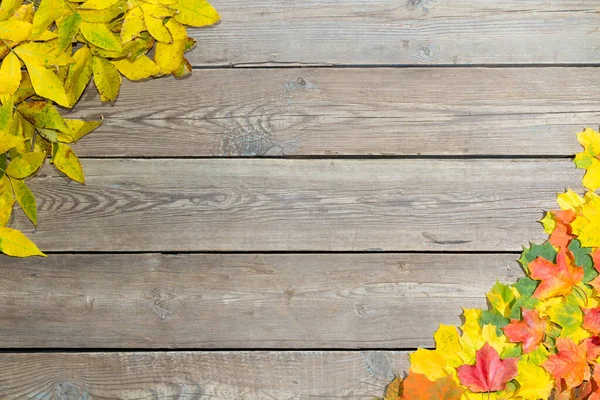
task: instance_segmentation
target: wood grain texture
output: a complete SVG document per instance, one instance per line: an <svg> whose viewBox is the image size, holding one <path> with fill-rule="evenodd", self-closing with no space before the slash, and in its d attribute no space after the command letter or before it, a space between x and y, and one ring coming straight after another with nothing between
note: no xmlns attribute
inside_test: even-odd
<svg viewBox="0 0 600 400"><path fill-rule="evenodd" d="M486 308L484 293L497 281L512 283L523 274L516 261L518 254L374 254L214 254L180 255L141 254L121 255L53 255L46 259L16 260L0 265L0 347L138 348L410 348L433 345L432 334L440 323L460 325L461 307Z"/></svg>
<svg viewBox="0 0 600 400"><path fill-rule="evenodd" d="M471 64L558 63L597 63L600 58L598 43L600 39L598 5L596 0L505 0L461 0L453 1L431 0L308 0L304 1L258 0L250 3L240 0L213 0L213 4L222 13L222 23L215 28L190 31L198 39L199 47L188 54L192 65L211 65L354 64L416 64L421 65L450 64L467 65Z"/></svg>
<svg viewBox="0 0 600 400"><path fill-rule="evenodd" d="M83 186L70 181L48 165L31 184L39 205L39 225L34 232L23 214L18 214L13 227L23 230L45 251L106 251L357 251L486 250L517 251L530 240L544 240L544 233L537 221L542 217L542 210L556 208L556 193L568 187L579 188L582 173L568 159L512 160L475 159L469 160L361 160L217 159L182 160L89 160L83 162L88 184Z"/></svg>
<svg viewBox="0 0 600 400"><path fill-rule="evenodd" d="M163 399L198 400L207 398L229 400L234 399L257 400L326 399L370 399L374 396L382 396L385 386L393 379L394 375L407 369L407 354L399 351L321 352L186 352L45 354L0 354L0 396L4 399Z"/></svg>
<svg viewBox="0 0 600 400"><path fill-rule="evenodd" d="M332 69L305 68L301 69L239 69L197 70L186 80L161 79L138 83L124 83L117 105L101 105L92 87L71 116L90 118L106 117L105 125L78 143L76 150L79 155L96 157L203 156L372 155L569 155L581 150L574 135L586 126L597 127L600 123L600 76L595 68L508 68L396 69L386 68Z"/></svg>

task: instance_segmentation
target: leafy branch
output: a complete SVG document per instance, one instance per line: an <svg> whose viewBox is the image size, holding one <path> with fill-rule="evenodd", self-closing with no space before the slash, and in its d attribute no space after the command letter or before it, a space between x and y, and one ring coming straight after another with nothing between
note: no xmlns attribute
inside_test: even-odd
<svg viewBox="0 0 600 400"><path fill-rule="evenodd" d="M191 73L192 67L183 55L195 46L195 40L187 35L186 26L201 27L217 23L221 19L216 10L205 0L42 0L38 1L2 0L0 6L0 251L10 256L23 257L45 255L22 232L8 227L15 204L20 206L33 225L37 225L37 207L35 197L26 182L38 173L47 160L57 169L71 179L82 184L85 180L82 165L70 146L101 125L102 121L88 121L64 118L56 106L69 109L76 105L91 80L94 84L103 102L116 101L123 76L132 81L169 75L180 78Z"/></svg>

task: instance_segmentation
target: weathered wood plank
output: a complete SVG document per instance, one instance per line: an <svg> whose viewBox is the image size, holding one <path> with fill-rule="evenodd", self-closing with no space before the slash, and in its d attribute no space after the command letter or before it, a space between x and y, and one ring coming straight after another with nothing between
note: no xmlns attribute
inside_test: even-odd
<svg viewBox="0 0 600 400"><path fill-rule="evenodd" d="M431 336L440 323L460 325L461 307L486 307L485 294L497 280L513 283L522 273L515 254L371 254L226 254L170 255L148 254L114 255L52 255L46 259L13 260L0 266L0 347L149 348L407 348L433 345Z"/></svg>
<svg viewBox="0 0 600 400"><path fill-rule="evenodd" d="M239 0L214 0L213 4L222 12L223 22L215 29L193 30L191 34L199 40L199 47L188 55L193 65L370 64L442 64L581 63L595 63L599 61L598 43L600 39L598 5L595 0L536 0L524 2L519 0L466 0L450 1L428 0L368 0L364 1L344 0L307 0L302 2L281 0L260 0L251 2Z"/></svg>
<svg viewBox="0 0 600 400"><path fill-rule="evenodd" d="M318 398L323 399L370 399L374 396L382 396L384 388L395 375L407 369L407 354L399 351L322 352L197 352L38 354L0 354L0 396L4 399L175 399L195 400L207 398L214 399L243 399L247 400L300 399Z"/></svg>
<svg viewBox="0 0 600 400"><path fill-rule="evenodd" d="M45 251L264 251L453 250L519 250L528 240L543 240L544 232L536 221L542 217L542 209L556 208L555 194L567 187L578 187L582 174L568 159L510 160L479 159L423 160L292 160L288 159L104 160L89 159L84 162L88 185L82 186L68 180L48 165L31 185L39 201L39 224L35 232L22 214L17 216L14 226L27 232Z"/></svg>
<svg viewBox="0 0 600 400"><path fill-rule="evenodd" d="M186 80L160 79L137 84L125 83L116 106L101 105L92 87L72 115L90 118L105 115L105 126L79 142L76 148L79 155L96 157L131 156L193 156L376 155L479 155L483 154L524 155L572 154L580 149L573 135L584 127L600 125L600 76L595 68L521 68L395 69L385 68L363 69L244 69L198 70Z"/></svg>

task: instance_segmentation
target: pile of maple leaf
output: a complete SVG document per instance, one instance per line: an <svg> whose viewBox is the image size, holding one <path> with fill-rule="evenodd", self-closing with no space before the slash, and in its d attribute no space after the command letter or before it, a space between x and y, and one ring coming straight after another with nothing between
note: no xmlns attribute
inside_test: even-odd
<svg viewBox="0 0 600 400"><path fill-rule="evenodd" d="M456 327L441 325L434 335L436 346L435 350L419 349L410 356L410 371L405 379L397 378L387 387L385 400L420 399L468 400L473 399L521 399L526 400L549 399L577 399L600 400L600 197L595 192L600 186L600 134L592 129L586 129L577 136L584 149L574 157L576 166L587 170L582 184L588 190L583 197L571 190L558 195L557 201L560 209L547 212L541 221L550 238L543 244L532 244L523 251L520 261L526 275L510 286L496 282L487 296L489 306L487 310L463 309L464 322L459 332Z"/></svg>
<svg viewBox="0 0 600 400"><path fill-rule="evenodd" d="M77 102L92 79L103 103L116 100L121 84L121 74L132 81L172 74L176 77L183 77L191 72L191 66L183 54L195 46L195 40L187 36L186 26L202 27L216 23L220 18L216 10L205 0L42 0L38 2L25 2L21 0L0 0L0 251L8 255L20 257L43 255L36 245L18 230L8 228L14 204L18 203L33 225L37 224L36 200L26 181L39 171L47 159L60 171L73 180L84 184L84 174L80 163L70 145L98 127L102 121L87 121L63 118L56 106L69 109Z"/></svg>

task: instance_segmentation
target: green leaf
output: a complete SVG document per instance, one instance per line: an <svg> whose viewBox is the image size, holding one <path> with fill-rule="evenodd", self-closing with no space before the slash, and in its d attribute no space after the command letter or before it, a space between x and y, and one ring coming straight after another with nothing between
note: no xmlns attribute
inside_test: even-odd
<svg viewBox="0 0 600 400"><path fill-rule="evenodd" d="M502 336L504 334L502 328L509 324L509 319L505 317L496 311L494 310L483 310L479 319L479 323L483 326L487 324L493 324L496 328L496 332L498 336Z"/></svg>
<svg viewBox="0 0 600 400"><path fill-rule="evenodd" d="M522 315L521 308L530 309L534 309L539 302L539 300L532 297L535 290L537 288L538 282L528 277L522 277L512 286L516 288L519 295L515 300L512 306L510 316L511 319L521 319Z"/></svg>
<svg viewBox="0 0 600 400"><path fill-rule="evenodd" d="M509 286L502 284L497 281L495 285L492 288L486 295L492 309L497 311L497 312L505 317L509 316L511 307L513 302L515 298Z"/></svg>
<svg viewBox="0 0 600 400"><path fill-rule="evenodd" d="M79 31L82 20L81 16L77 12L69 15L62 20L57 25L58 34L56 54L60 53L67 49Z"/></svg>
<svg viewBox="0 0 600 400"><path fill-rule="evenodd" d="M584 275L583 282L587 283L591 281L598 276L598 273L593 266L593 262L590 254L592 250L591 248L581 247L581 242L577 239L573 239L567 248L574 254L576 265L584 268Z"/></svg>
<svg viewBox="0 0 600 400"><path fill-rule="evenodd" d="M556 261L557 250L547 241L541 245L531 243L529 248L524 248L521 257L519 261L523 267L526 272L529 272L528 265L530 263L538 257L541 257L551 262L555 263Z"/></svg>
<svg viewBox="0 0 600 400"><path fill-rule="evenodd" d="M36 200L34 195L32 191L27 186L23 180L19 180L11 178L10 180L13 190L15 196L17 201L26 215L31 221L35 225L37 225L37 209Z"/></svg>

